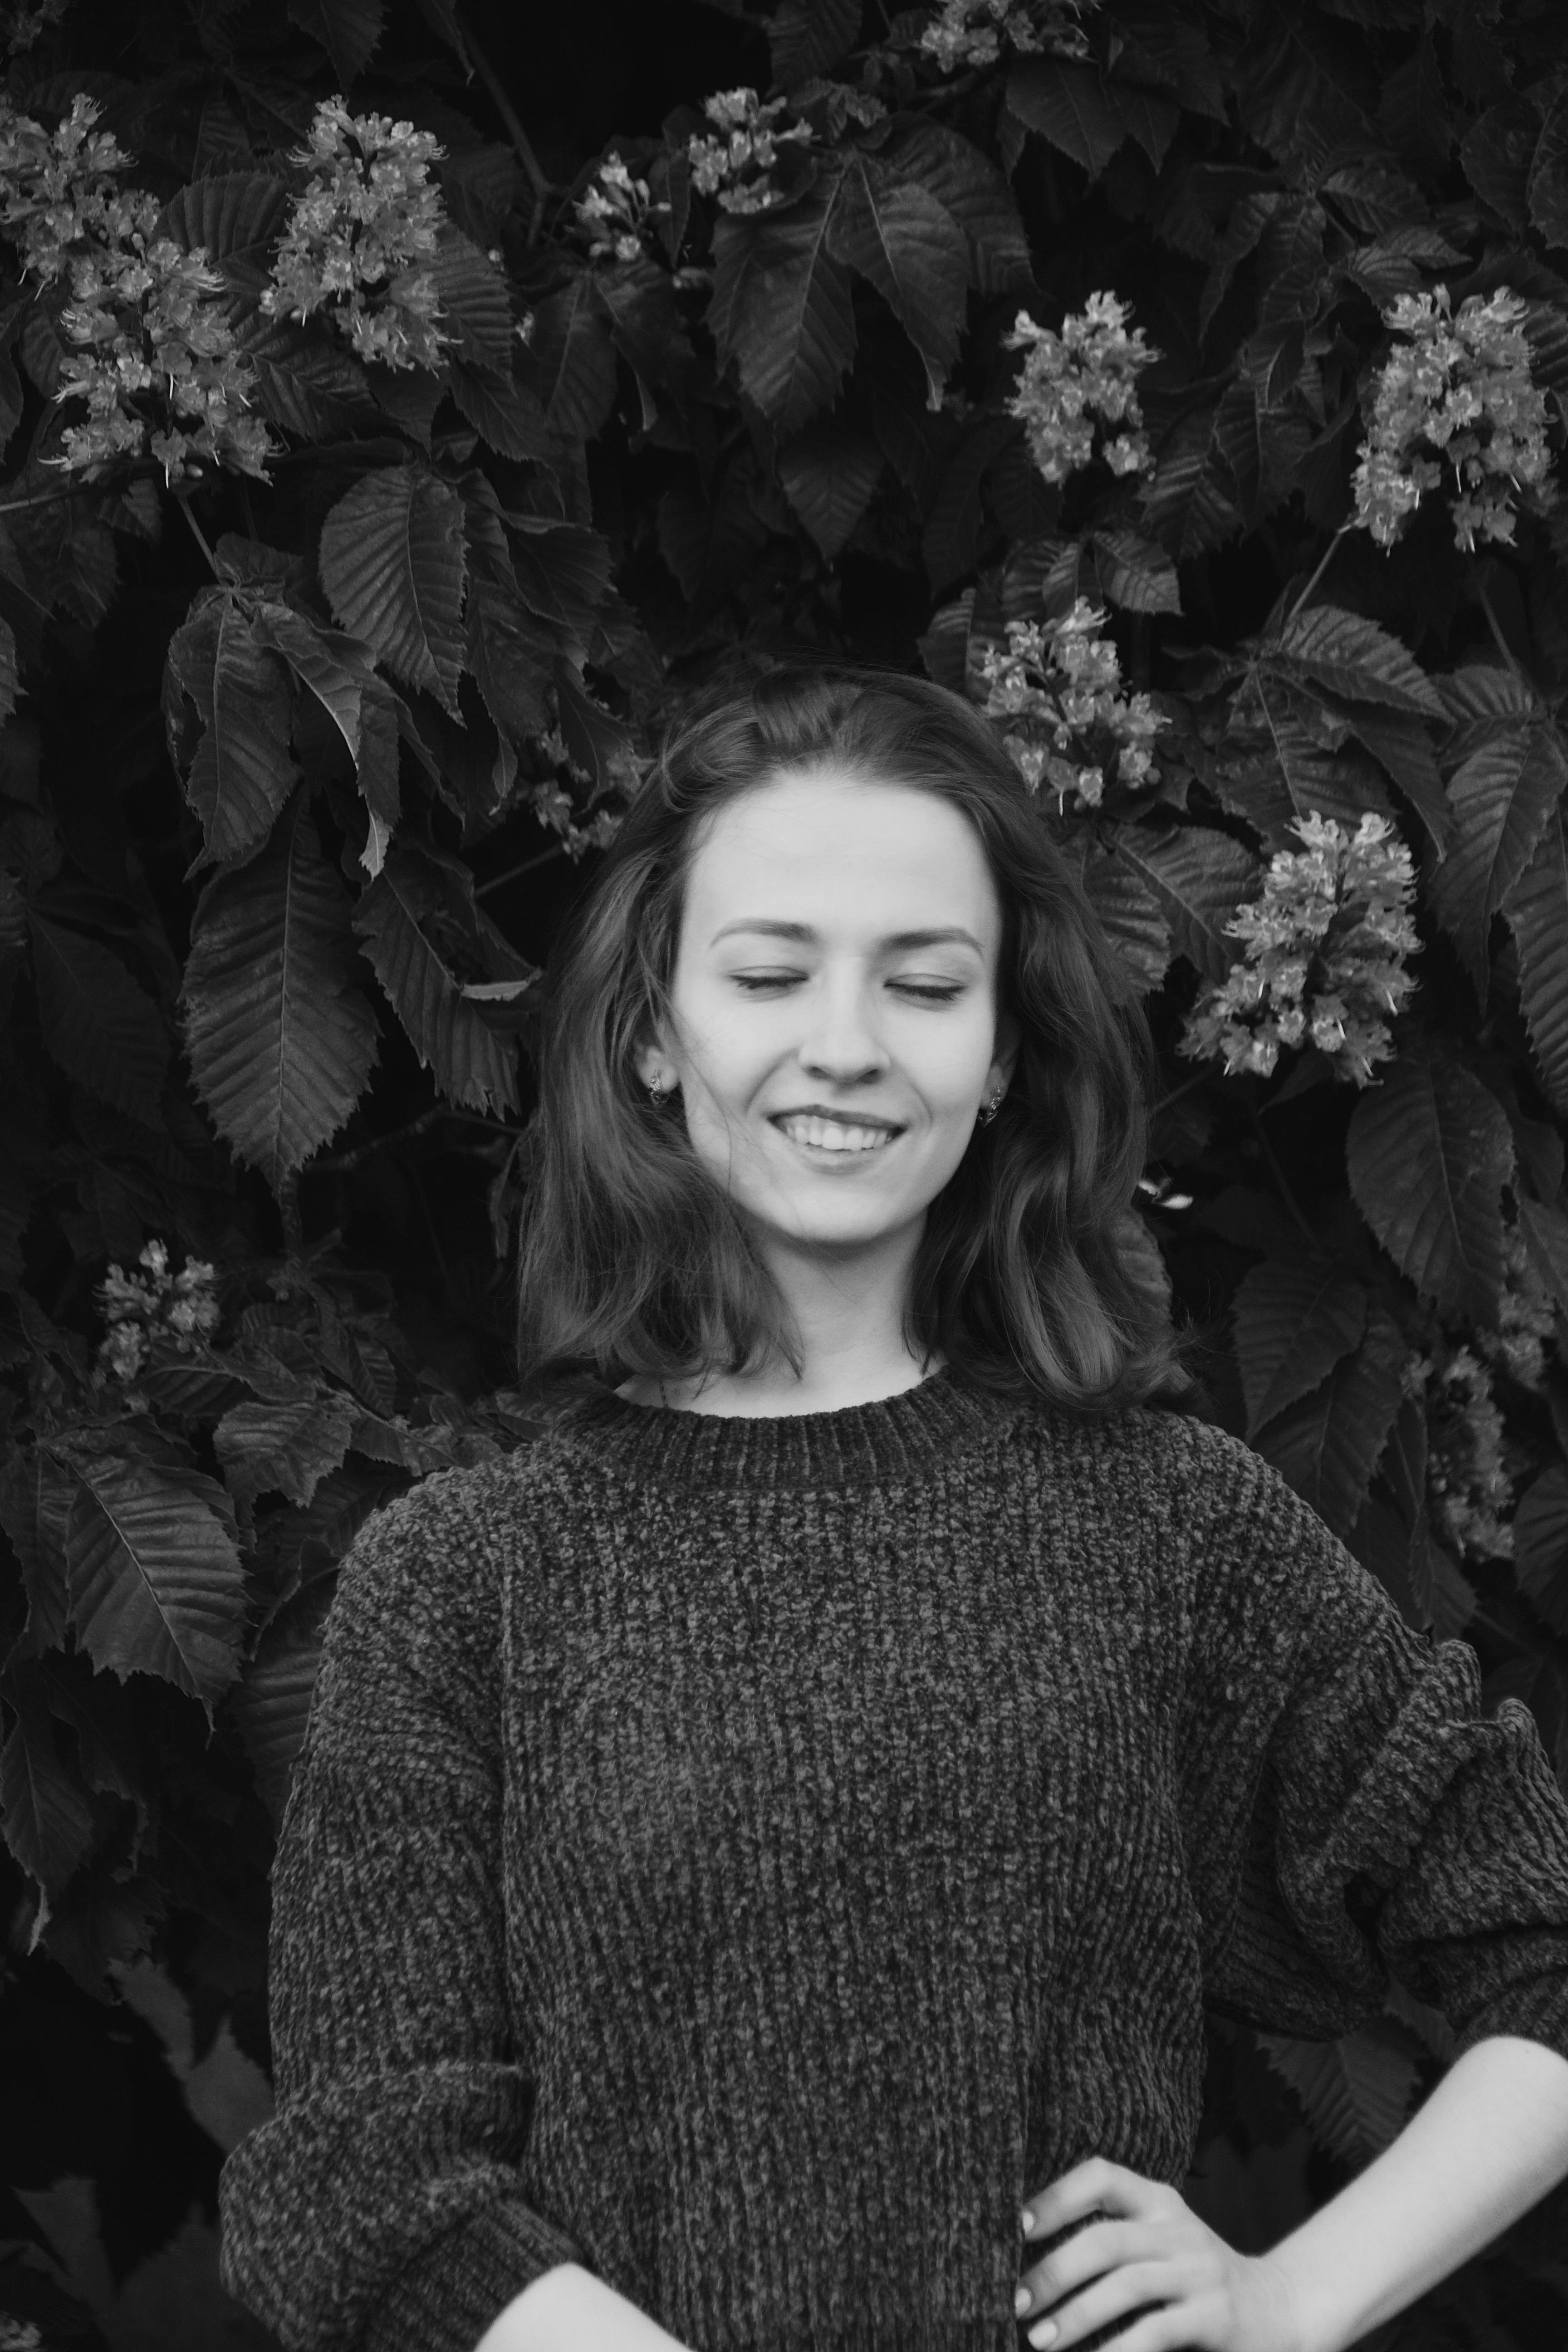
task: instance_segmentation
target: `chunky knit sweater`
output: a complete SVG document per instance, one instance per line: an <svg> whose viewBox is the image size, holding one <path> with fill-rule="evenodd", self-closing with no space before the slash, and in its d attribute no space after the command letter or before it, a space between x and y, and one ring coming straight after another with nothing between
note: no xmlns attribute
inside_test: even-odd
<svg viewBox="0 0 1568 2352"><path fill-rule="evenodd" d="M944 1370L889 1400L796 1416L724 1418L595 1397L510 1458L428 1480L367 1524L342 1570L276 1865L271 1979L278 2114L229 2158L222 2185L225 2279L294 2352L469 2352L504 2305L549 2267L578 2262L699 2352L1014 2352L1022 2199L1093 2152L1180 2185L1200 2118L1205 2004L1289 2035L1335 2037L1380 2010L1390 1971L1471 2042L1508 2032L1568 2051L1568 1811L1523 1705L1482 1715L1474 1653L1412 1633L1374 1581L1272 1471L1236 1440L1182 1416L1134 1411L1093 1423L979 1394Z"/></svg>

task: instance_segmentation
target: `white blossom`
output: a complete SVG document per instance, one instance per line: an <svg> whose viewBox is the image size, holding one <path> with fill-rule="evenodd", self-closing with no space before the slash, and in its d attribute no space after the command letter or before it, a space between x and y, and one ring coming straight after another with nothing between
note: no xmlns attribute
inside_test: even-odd
<svg viewBox="0 0 1568 2352"><path fill-rule="evenodd" d="M1012 334L1003 337L1004 348L1026 351L1016 392L1006 404L1009 414L1024 421L1031 457L1046 482L1057 484L1091 463L1096 419L1101 427L1100 455L1117 476L1149 470L1152 462L1136 393L1137 374L1160 355L1145 342L1143 329L1126 330L1130 312L1112 293L1092 292L1081 314L1067 313L1059 334L1037 324L1026 310L1018 311Z"/></svg>
<svg viewBox="0 0 1568 2352"><path fill-rule="evenodd" d="M919 47L934 58L944 74L994 63L1005 46L1020 54L1048 53L1079 59L1089 57L1089 44L1077 21L1098 0L945 0L921 32Z"/></svg>
<svg viewBox="0 0 1568 2352"><path fill-rule="evenodd" d="M108 1330L99 1350L99 1371L129 1385L145 1364L153 1337L168 1338L181 1353L189 1352L216 1330L221 1317L214 1288L216 1275L212 1263L190 1258L178 1275L170 1275L167 1244L155 1239L145 1244L138 1260L145 1275L127 1274L118 1263L110 1263L98 1295Z"/></svg>
<svg viewBox="0 0 1568 2352"><path fill-rule="evenodd" d="M306 146L294 159L312 171L303 194L294 199L261 307L268 315L306 320L320 310L362 358L395 369L439 366L445 338L438 326L439 299L432 267L445 215L443 199L429 170L447 152L432 134L379 114L351 115L340 96L317 107Z"/></svg>
<svg viewBox="0 0 1568 2352"><path fill-rule="evenodd" d="M1510 1558L1513 1551L1513 1530L1505 1521L1514 1507L1514 1489L1507 1465L1503 1420L1493 1395L1489 1370L1467 1347L1444 1345L1434 1358L1417 1358L1407 1370L1406 1387L1426 1399L1428 1430L1427 1495L1436 1532L1457 1550L1479 1558Z"/></svg>
<svg viewBox="0 0 1568 2352"><path fill-rule="evenodd" d="M782 147L810 145L814 134L806 122L783 123L780 119L789 110L789 100L781 98L763 103L751 87L712 94L704 103L704 111L718 135L690 138L688 148L694 186L704 194L715 195L721 208L739 215L768 210L782 193L772 177Z"/></svg>
<svg viewBox="0 0 1568 2352"><path fill-rule="evenodd" d="M1039 622L1009 621L1006 649L988 645L980 659L979 678L986 689L984 714L997 721L1006 748L1033 793L1048 788L1062 808L1088 809L1100 805L1109 778L1135 790L1158 775L1149 747L1164 721L1145 694L1124 692L1115 643L1101 635L1107 614L1080 597L1064 618Z"/></svg>
<svg viewBox="0 0 1568 2352"><path fill-rule="evenodd" d="M598 167L582 197L573 206L579 226L587 235L590 259L611 257L626 264L637 260L643 251L647 227L659 215L670 213L668 202L652 202L648 182L635 177L617 152L612 151Z"/></svg>

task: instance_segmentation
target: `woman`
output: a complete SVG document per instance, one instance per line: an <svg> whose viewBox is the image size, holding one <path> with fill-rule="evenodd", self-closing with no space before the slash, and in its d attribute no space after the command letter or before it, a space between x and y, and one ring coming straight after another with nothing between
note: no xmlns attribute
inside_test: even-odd
<svg viewBox="0 0 1568 2352"><path fill-rule="evenodd" d="M932 684L852 672L778 677L697 718L667 747L553 960L520 1301L522 1372L542 1397L578 1385L534 1445L487 1469L431 1478L368 1526L343 1569L278 1855L271 1991L279 2111L225 2170L226 2278L300 2352L632 2352L649 2347L1003 2352L1021 2291L1032 2346L1117 2342L1122 2352L1339 2352L1489 2240L1568 2170L1568 1812L1524 1706L1481 1717L1474 1654L1417 1636L1317 1517L1246 1447L1178 1410L1185 1388L1157 1290L1124 1222L1142 1159L1141 1021L1026 788L976 713ZM1336 2036L1381 2009L1390 1969L1455 2025L1457 2063L1391 2150L1270 2254L1238 2256L1180 2198L1200 2111L1204 2003L1293 2034Z"/></svg>

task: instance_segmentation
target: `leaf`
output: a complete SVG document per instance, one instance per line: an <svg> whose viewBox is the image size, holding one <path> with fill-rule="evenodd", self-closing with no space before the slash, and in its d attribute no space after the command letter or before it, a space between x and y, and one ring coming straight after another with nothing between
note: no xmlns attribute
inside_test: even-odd
<svg viewBox="0 0 1568 2352"><path fill-rule="evenodd" d="M1441 697L1402 643L1372 621L1331 606L1314 605L1286 621L1275 646L1268 646L1302 674L1348 699L1373 702L1394 709L1440 719L1445 715Z"/></svg>
<svg viewBox="0 0 1568 2352"><path fill-rule="evenodd" d="M616 396L616 359L607 320L598 300L592 272L585 271L536 306L530 350L549 427L568 438L584 442L596 436L608 418Z"/></svg>
<svg viewBox="0 0 1568 2352"><path fill-rule="evenodd" d="M1011 418L982 418L958 445L947 464L928 516L922 540L922 551L932 593L938 593L974 567L981 520L980 486L984 476L998 456L1019 438L1021 427Z"/></svg>
<svg viewBox="0 0 1568 2352"><path fill-rule="evenodd" d="M848 277L828 247L829 199L816 193L776 216L766 214L746 220L726 215L714 225L714 290L707 315L721 369L735 360L743 390L784 437L790 437L833 398L857 350Z"/></svg>
<svg viewBox="0 0 1568 2352"><path fill-rule="evenodd" d="M1340 1357L1321 1385L1278 1412L1259 1430L1257 1447L1336 1534L1344 1538L1355 1525L1378 1459L1401 1405L1403 1370L1409 1352L1402 1332L1387 1310L1373 1303L1361 1347Z"/></svg>
<svg viewBox="0 0 1568 2352"><path fill-rule="evenodd" d="M363 368L342 349L330 342L322 330L309 332L289 320L269 320L259 312L237 333L237 346L255 372L258 406L268 420L304 441L327 442L352 436L362 426L380 421Z"/></svg>
<svg viewBox="0 0 1568 2352"><path fill-rule="evenodd" d="M196 1092L237 1157L261 1169L274 1191L342 1127L356 1105L377 1055L374 1017L357 985L346 894L321 851L303 795L261 854L238 872L211 881L197 906L184 992L186 1036Z"/></svg>
<svg viewBox="0 0 1568 2352"><path fill-rule="evenodd" d="M1434 910L1457 944L1484 1003L1489 978L1489 936L1491 921L1525 871L1568 782L1568 757L1553 727L1497 721L1448 780L1447 792L1455 820L1454 835L1431 887Z"/></svg>
<svg viewBox="0 0 1568 2352"><path fill-rule="evenodd" d="M1083 167L1091 180L1098 177L1128 135L1128 126L1098 69L1056 58L1032 58L1013 68L1006 84L1006 108L1012 115Z"/></svg>
<svg viewBox="0 0 1568 2352"><path fill-rule="evenodd" d="M289 0L288 12L290 21L312 37L327 53L341 84L346 89L361 75L380 43L384 28L384 0Z"/></svg>
<svg viewBox="0 0 1568 2352"><path fill-rule="evenodd" d="M1337 1364L1362 1344L1367 1319L1367 1297L1362 1284L1335 1263L1310 1255L1290 1260L1268 1260L1251 1269L1239 1285L1234 1304L1236 1351L1247 1412L1247 1435L1251 1440L1264 1423L1320 1386Z"/></svg>
<svg viewBox="0 0 1568 2352"><path fill-rule="evenodd" d="M1421 719L1375 706L1337 703L1333 706L1345 719L1355 737L1380 763L1420 818L1439 853L1444 850L1453 830L1453 813L1446 795L1430 736Z"/></svg>
<svg viewBox="0 0 1568 2352"><path fill-rule="evenodd" d="M1459 154L1467 177L1480 198L1513 227L1521 231L1526 227L1528 183L1542 124L1539 110L1527 99L1509 97L1479 116L1461 142Z"/></svg>
<svg viewBox="0 0 1568 2352"><path fill-rule="evenodd" d="M316 698L339 730L350 757L358 761L362 702L365 688L374 675L373 649L361 639L325 630L287 606L268 604L261 608L251 627L256 641L279 656Z"/></svg>
<svg viewBox="0 0 1568 2352"><path fill-rule="evenodd" d="M367 640L395 675L410 687L427 688L455 717L463 647L461 619L465 577L462 501L455 488L420 466L383 467L370 474L333 506L321 528L319 561L321 580L335 615L346 631Z"/></svg>
<svg viewBox="0 0 1568 2352"><path fill-rule="evenodd" d="M464 999L460 980L420 927L440 911L445 899L428 863L408 849L397 849L363 895L353 923L380 982L424 1067L431 1070L441 1091L458 1106L483 1112L515 1111L519 1107L514 1050L493 1034L479 1012Z"/></svg>
<svg viewBox="0 0 1568 2352"><path fill-rule="evenodd" d="M359 860L372 877L381 870L388 843L400 817L398 699L377 676L367 681L363 696L357 779L368 818L367 842Z"/></svg>
<svg viewBox="0 0 1568 2352"><path fill-rule="evenodd" d="M1161 904L1143 879L1125 859L1097 845L1085 858L1081 874L1086 894L1111 945L1140 993L1149 993L1162 985L1172 954L1170 929Z"/></svg>
<svg viewBox="0 0 1568 2352"><path fill-rule="evenodd" d="M1092 535L1101 590L1109 600L1126 610L1142 613L1182 613L1176 570L1163 547L1132 530L1110 529L1098 530Z"/></svg>
<svg viewBox="0 0 1568 2352"><path fill-rule="evenodd" d="M263 1493L280 1492L293 1505L309 1506L323 1475L342 1465L356 1414L353 1402L340 1393L310 1396L291 1403L245 1402L226 1412L214 1430L214 1444L229 1492L239 1502L252 1502Z"/></svg>
<svg viewBox="0 0 1568 2352"><path fill-rule="evenodd" d="M237 1673L247 1610L244 1575L221 1487L197 1472L158 1469L134 1454L103 1454L75 1464L79 1484L67 1534L72 1623L93 1664L124 1678L132 1672L154 1675L205 1702L217 1697Z"/></svg>
<svg viewBox="0 0 1568 2352"><path fill-rule="evenodd" d="M514 739L544 733L549 722L544 689L553 648L544 631L530 619L523 606L504 529L493 504L476 495L466 502L469 572L466 658L497 728ZM546 584L535 593L544 593L552 579L547 566L536 565L537 577Z"/></svg>
<svg viewBox="0 0 1568 2352"><path fill-rule="evenodd" d="M459 356L448 359L449 392L459 413L498 454L514 461L552 459L553 452L545 415L534 394L513 375L469 366Z"/></svg>
<svg viewBox="0 0 1568 2352"><path fill-rule="evenodd" d="M1536 1479L1521 1498L1513 1520L1515 1568L1519 1584L1553 1633L1568 1635L1568 1472L1559 1464Z"/></svg>
<svg viewBox="0 0 1568 2352"><path fill-rule="evenodd" d="M161 1098L169 1059L170 1041L160 1012L112 950L30 908L27 917L40 1024L46 1047L61 1067L88 1091L159 1133L165 1128Z"/></svg>
<svg viewBox="0 0 1568 2352"><path fill-rule="evenodd" d="M1387 2147L1404 2126L1421 2080L1414 2035L1382 2017L1354 2033L1326 2043L1261 2033L1257 2037L1269 2062L1296 2094L1320 2143L1341 2161L1360 2168Z"/></svg>
<svg viewBox="0 0 1568 2352"><path fill-rule="evenodd" d="M1026 235L1006 181L977 146L945 126L926 120L900 130L879 152L902 178L922 187L952 218L968 244L970 281L983 293L998 293L1030 284L1032 270Z"/></svg>
<svg viewBox="0 0 1568 2352"><path fill-rule="evenodd" d="M1243 898L1256 887L1259 869L1253 856L1233 838L1205 826L1176 828L1162 841L1152 838L1145 827L1127 826L1118 835L1117 851L1149 887L1169 921L1175 947L1205 978L1223 982L1237 956L1236 945L1223 930Z"/></svg>
<svg viewBox="0 0 1568 2352"><path fill-rule="evenodd" d="M1179 564L1213 551L1240 531L1244 523L1230 494L1235 483L1217 437L1218 408L1191 413L1178 421L1160 451L1154 474L1142 490L1142 519Z"/></svg>
<svg viewBox="0 0 1568 2352"><path fill-rule="evenodd" d="M1550 247L1568 247L1568 89L1560 89L1542 124L1529 171L1526 190L1526 202L1531 220Z"/></svg>
<svg viewBox="0 0 1568 2352"><path fill-rule="evenodd" d="M1126 87L1120 79L1110 85L1110 93L1117 111L1130 135L1142 149L1156 173L1161 169L1180 121L1179 108L1144 89Z"/></svg>
<svg viewBox="0 0 1568 2352"><path fill-rule="evenodd" d="M0 1475L0 1519L19 1562L28 1606L24 1640L34 1654L61 1645L68 1621L64 1541L75 1486L44 1447L12 1444Z"/></svg>
<svg viewBox="0 0 1568 2352"><path fill-rule="evenodd" d="M321 1656L323 1630L331 1598L331 1585L320 1580L307 1591L297 1605L269 1626L230 1702L261 1798L276 1823L281 1821L295 1764L303 1743Z"/></svg>
<svg viewBox="0 0 1568 2352"><path fill-rule="evenodd" d="M62 1764L57 1745L53 1717L44 1692L25 1667L18 1664L0 1681L0 1693L16 1718L0 1751L0 1827L13 1859L54 1897L58 1895L90 1852L93 1841L93 1812L86 1792Z"/></svg>
<svg viewBox="0 0 1568 2352"><path fill-rule="evenodd" d="M243 855L266 835L300 779L289 744L289 709L287 672L230 595L216 606L208 721L185 775L185 795L203 824L205 862L227 863Z"/></svg>
<svg viewBox="0 0 1568 2352"><path fill-rule="evenodd" d="M1503 1266L1501 1190L1513 1174L1513 1146L1505 1111L1480 1080L1459 1066L1409 1053L1400 1055L1384 1078L1364 1091L1352 1117L1346 1143L1350 1184L1358 1208L1401 1272L1438 1308L1495 1329Z"/></svg>
<svg viewBox="0 0 1568 2352"><path fill-rule="evenodd" d="M490 368L510 376L514 348L514 331L506 278L472 241L449 224L444 224L430 267L440 303L439 326L468 365Z"/></svg>
<svg viewBox="0 0 1568 2352"><path fill-rule="evenodd" d="M784 0L767 21L767 31L773 83L782 90L795 90L800 84L828 74L857 41L860 29L862 0Z"/></svg>
<svg viewBox="0 0 1568 2352"><path fill-rule="evenodd" d="M273 247L285 227L289 202L288 186L269 173L244 169L194 181L167 203L153 235L168 236L186 252L202 248L233 291L245 297L247 310L269 282Z"/></svg>
<svg viewBox="0 0 1568 2352"><path fill-rule="evenodd" d="M779 481L791 507L826 562L834 562L866 510L883 468L883 455L872 436L828 420L813 425L779 453Z"/></svg>
<svg viewBox="0 0 1568 2352"><path fill-rule="evenodd" d="M1530 1040L1546 1094L1559 1113L1568 1118L1568 851L1562 807L1550 814L1531 861L1504 902L1504 912L1517 947L1521 976L1521 998Z"/></svg>

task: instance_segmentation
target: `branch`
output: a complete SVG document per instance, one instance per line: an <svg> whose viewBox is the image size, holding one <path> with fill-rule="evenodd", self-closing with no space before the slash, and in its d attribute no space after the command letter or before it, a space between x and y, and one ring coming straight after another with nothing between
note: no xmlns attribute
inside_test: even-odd
<svg viewBox="0 0 1568 2352"><path fill-rule="evenodd" d="M180 497L178 503L215 578L219 579L213 552L194 514L187 499Z"/></svg>
<svg viewBox="0 0 1568 2352"><path fill-rule="evenodd" d="M1287 616L1287 624L1296 616L1319 583L1342 539L1353 525L1349 520L1337 529L1330 544Z"/></svg>
<svg viewBox="0 0 1568 2352"><path fill-rule="evenodd" d="M525 875L543 864L565 853L564 842L551 846L476 887L475 896L480 898Z"/></svg>

